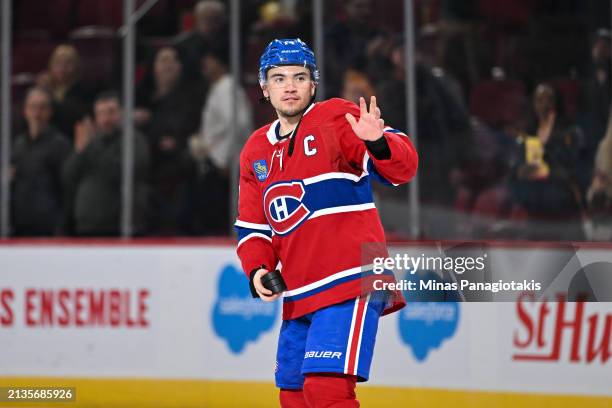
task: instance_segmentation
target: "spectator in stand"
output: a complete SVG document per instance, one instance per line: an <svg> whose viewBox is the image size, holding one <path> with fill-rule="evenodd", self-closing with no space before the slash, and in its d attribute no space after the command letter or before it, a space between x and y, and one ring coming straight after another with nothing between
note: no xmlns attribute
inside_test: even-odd
<svg viewBox="0 0 612 408"><path fill-rule="evenodd" d="M280 2L276 0L270 0L258 7L257 14L259 18L251 25L249 38L256 38L260 41L276 37L289 37L303 34L299 31L298 21L296 11L286 6L289 4ZM309 35L306 31L304 34Z"/></svg>
<svg viewBox="0 0 612 408"><path fill-rule="evenodd" d="M369 78L366 74L358 70L350 68L345 71L343 78L343 85L341 95L342 98L349 100L359 105L359 98L362 97L369 101L371 97L375 95L374 87Z"/></svg>
<svg viewBox="0 0 612 408"><path fill-rule="evenodd" d="M420 199L424 204L447 207L454 201L455 195L454 187L451 182L451 174L459 171L464 167L470 152L474 147L471 142L469 116L464 103L458 97L449 79L442 70L433 68L422 62L417 53L416 67L416 87L418 134L418 141L421 160L419 173ZM405 67L404 46L401 38L396 38L390 54L390 61L392 65L392 71L389 77L377 83L377 93L380 105L385 107L386 120L401 129L407 129L405 87ZM394 190L389 193L397 194Z"/></svg>
<svg viewBox="0 0 612 408"><path fill-rule="evenodd" d="M53 98L53 114L51 122L58 130L72 139L75 124L87 114L90 108L91 97L85 87L79 79L80 60L78 52L72 45L62 44L55 48L49 60L48 70L40 74L37 81L38 85L48 90Z"/></svg>
<svg viewBox="0 0 612 408"><path fill-rule="evenodd" d="M340 94L343 74L348 67L354 65L356 60L365 60L366 52L370 53L369 44L382 35L382 30L372 25L372 0L348 0L345 5L346 20L334 23L329 29L325 35L326 64L325 69L326 83L326 96L336 96Z"/></svg>
<svg viewBox="0 0 612 408"><path fill-rule="evenodd" d="M229 75L229 50L221 45L204 49L201 66L203 75L211 85L202 113L202 126L199 134L191 139L190 148L191 154L197 165L197 174L195 188L194 224L196 228L195 233L214 234L227 234L229 227L229 207L230 167L239 161L237 156L246 137L253 131L251 107L245 92L237 83L236 101L234 107L233 94L234 79Z"/></svg>
<svg viewBox="0 0 612 408"><path fill-rule="evenodd" d="M184 226L188 226L191 221L183 219L185 208L185 193L188 164L187 142L190 136L198 131L200 124L200 115L204 97L202 88L195 85L182 75L183 64L176 48L168 46L160 48L156 53L151 71L148 77L143 80L136 93L136 103L135 120L138 126L146 135L151 147L152 159L152 175L153 201L151 205L152 215L151 225L152 233L162 235L173 235L179 233Z"/></svg>
<svg viewBox="0 0 612 408"><path fill-rule="evenodd" d="M176 47L184 55L186 68L185 75L192 80L201 78L201 73L199 69L200 64L201 50L214 45L219 42L221 38L228 38L229 32L227 21L227 13L225 4L217 0L204 0L196 3L193 12L195 21L193 31L183 33L178 36L175 41Z"/></svg>
<svg viewBox="0 0 612 408"><path fill-rule="evenodd" d="M601 29L596 32L591 51L591 63L589 75L583 82L583 86L580 104L579 122L585 132L585 144L579 164L579 176L582 189L585 190L592 177L594 159L597 148L606 131L610 106L612 99L610 76L611 72L611 32L607 29Z"/></svg>
<svg viewBox="0 0 612 408"><path fill-rule="evenodd" d="M595 159L594 172L592 181L589 189L587 195L588 206L591 219L593 223L593 234L590 238L595 240L608 241L612 240L612 120L609 120L608 127L605 136L600 142Z"/></svg>
<svg viewBox="0 0 612 408"><path fill-rule="evenodd" d="M522 152L519 156L511 178L511 187L516 201L523 207L527 214L527 238L534 240L584 240L582 225L582 201L576 178L576 169L581 135L579 130L568 122L564 115L563 100L552 86L542 83L536 87L533 97L534 122L527 130L526 134L519 140Z"/></svg>
<svg viewBox="0 0 612 408"><path fill-rule="evenodd" d="M64 185L74 201L70 207L73 213L76 234L80 236L118 236L120 230L122 164L122 135L121 131L122 115L119 97L115 93L105 92L98 96L94 104L94 124L88 117L77 124L75 132L74 151L65 163L63 170ZM142 136L136 132L134 142L134 185L133 208L133 229L136 236L145 233L145 219L147 192L146 182L148 174L149 162L148 146Z"/></svg>
<svg viewBox="0 0 612 408"><path fill-rule="evenodd" d="M14 236L53 236L61 232L63 216L61 171L64 161L70 152L70 144L65 136L49 125L52 112L52 97L47 91L39 87L33 87L27 91L24 104L24 115L28 129L15 140L11 160L12 197L11 210L11 222Z"/></svg>

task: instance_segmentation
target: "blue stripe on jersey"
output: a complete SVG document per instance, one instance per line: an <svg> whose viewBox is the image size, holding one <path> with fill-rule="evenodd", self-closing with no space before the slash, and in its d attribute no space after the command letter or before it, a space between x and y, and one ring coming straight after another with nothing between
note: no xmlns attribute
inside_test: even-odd
<svg viewBox="0 0 612 408"><path fill-rule="evenodd" d="M367 170L370 176L375 180L380 183L384 185L392 186L394 185L390 182L379 173L376 168L372 160L368 160L367 165Z"/></svg>
<svg viewBox="0 0 612 408"><path fill-rule="evenodd" d="M307 208L313 212L322 209L350 205L364 204L373 202L371 187L368 177L363 177L357 182L347 179L343 179L337 178L320 181L316 183L305 185L306 193L303 201Z"/></svg>
<svg viewBox="0 0 612 408"><path fill-rule="evenodd" d="M302 202L290 198L286 199L287 210L290 214L302 203L307 207L311 214L319 210L336 207L362 204L373 203L373 197L369 177L365 176L356 182L348 179L335 178L319 181L315 183L304 185L305 193ZM266 191L278 184L289 183L293 181L282 181L269 185ZM274 207L271 207L271 214L276 215ZM298 181L303 182L300 180L293 180Z"/></svg>
<svg viewBox="0 0 612 408"><path fill-rule="evenodd" d="M284 297L283 300L285 302L291 302L301 300L308 297L312 296L325 291L331 288L343 283L348 282L369 276L376 275L372 270L370 270L340 278L306 292L297 295ZM385 270L381 275L392 275L393 277L393 272L389 270Z"/></svg>
<svg viewBox="0 0 612 408"><path fill-rule="evenodd" d="M264 230L254 229L236 226L234 226L235 229L237 233L237 239L239 243L243 238L244 238L253 233L258 233L263 234L271 238L272 236L272 231L270 230Z"/></svg>
<svg viewBox="0 0 612 408"><path fill-rule="evenodd" d="M405 133L401 131L396 129L390 128L386 129L385 128L384 132L396 133L396 134L398 133L403 134Z"/></svg>

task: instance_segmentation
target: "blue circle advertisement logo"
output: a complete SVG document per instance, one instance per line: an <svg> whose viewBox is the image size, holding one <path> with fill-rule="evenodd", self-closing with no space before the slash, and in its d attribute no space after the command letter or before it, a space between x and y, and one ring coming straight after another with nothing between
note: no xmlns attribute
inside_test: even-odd
<svg viewBox="0 0 612 408"><path fill-rule="evenodd" d="M219 277L217 289L217 297L214 304L212 315L213 328L216 335L225 340L231 352L235 354L241 354L249 342L255 342L264 333L272 329L279 314L279 302L264 302L251 296L247 279L240 269L228 263L222 270Z"/></svg>
<svg viewBox="0 0 612 408"><path fill-rule="evenodd" d="M431 351L440 348L443 342L451 338L455 335L460 320L460 303L452 300L458 299L458 293L446 291L403 291L408 303L399 313L400 315L398 320L400 336L403 342L408 345L417 361L421 362L425 361ZM418 288L419 280L440 279L434 272L426 272L422 274L406 275L406 280L416 281Z"/></svg>

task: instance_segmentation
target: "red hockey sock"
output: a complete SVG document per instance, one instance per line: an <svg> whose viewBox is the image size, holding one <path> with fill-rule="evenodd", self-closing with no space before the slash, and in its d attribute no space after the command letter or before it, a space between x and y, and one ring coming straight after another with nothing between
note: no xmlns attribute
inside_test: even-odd
<svg viewBox="0 0 612 408"><path fill-rule="evenodd" d="M302 390L295 390L281 389L279 395L281 408L309 408L304 398L304 394Z"/></svg>
<svg viewBox="0 0 612 408"><path fill-rule="evenodd" d="M356 384L356 378L353 376L341 375L343 374L336 375L317 374L306 376L304 387L304 395L309 408L358 408L360 405L356 398L355 390Z"/></svg>

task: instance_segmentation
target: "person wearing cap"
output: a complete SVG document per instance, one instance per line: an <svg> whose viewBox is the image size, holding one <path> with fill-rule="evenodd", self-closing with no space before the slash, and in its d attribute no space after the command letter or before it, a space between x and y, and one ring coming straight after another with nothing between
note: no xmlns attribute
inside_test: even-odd
<svg viewBox="0 0 612 408"><path fill-rule="evenodd" d="M337 98L314 103L319 74L313 51L299 39L276 39L269 44L260 59L259 80L263 95L278 115L277 120L253 132L241 151L238 214L235 225L238 236L237 252L250 283L251 293L265 301L274 301L282 296L283 318L277 350L275 379L282 407L359 407L355 392L356 382L368 380L379 318L403 307L405 302L400 292L391 290L376 290L395 281L392 271L376 271L372 266L374 257L388 256L383 228L372 196L371 185L372 179L392 186L408 182L417 173L418 157L410 138L400 131L385 125L374 96L367 102L361 97L358 104ZM279 269L287 289L282 294L273 292L262 285L262 276Z"/></svg>

